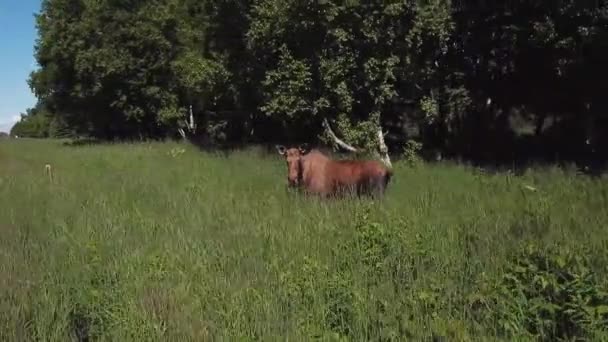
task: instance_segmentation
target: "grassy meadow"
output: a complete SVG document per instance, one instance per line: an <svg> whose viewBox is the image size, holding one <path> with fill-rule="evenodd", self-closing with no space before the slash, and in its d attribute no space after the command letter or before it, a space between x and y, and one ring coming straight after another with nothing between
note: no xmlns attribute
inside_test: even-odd
<svg viewBox="0 0 608 342"><path fill-rule="evenodd" d="M32 341L101 340L105 341L304 340L526 341L567 339L608 340L608 184L605 178L590 178L556 168L539 168L517 175L491 172L451 164L410 166L403 162L395 162L395 174L383 200L316 200L285 191L286 165L278 155L252 150L223 155L205 152L177 143L65 146L60 141L0 140L0 341ZM53 180L45 174L45 164L52 165Z"/></svg>

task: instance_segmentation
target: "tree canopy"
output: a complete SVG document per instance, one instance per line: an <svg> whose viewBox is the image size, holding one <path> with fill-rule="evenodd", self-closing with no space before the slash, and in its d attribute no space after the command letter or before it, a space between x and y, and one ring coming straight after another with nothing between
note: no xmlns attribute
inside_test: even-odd
<svg viewBox="0 0 608 342"><path fill-rule="evenodd" d="M178 137L180 129L213 143L282 142L331 142L330 128L351 145L366 150L378 149L379 136L384 136L391 151L399 152L414 139L428 150L436 150L448 156L490 160L511 160L528 156L548 158L600 158L606 155L608 98L603 95L608 86L608 10L607 1L548 0L505 2L429 0L425 1L241 0L200 1L186 0L43 0L41 12L35 17L39 35L34 52L40 67L28 79L44 110L29 111L17 128L29 125L33 135L44 137L66 132L105 139ZM188 122L191 105L193 122Z"/></svg>

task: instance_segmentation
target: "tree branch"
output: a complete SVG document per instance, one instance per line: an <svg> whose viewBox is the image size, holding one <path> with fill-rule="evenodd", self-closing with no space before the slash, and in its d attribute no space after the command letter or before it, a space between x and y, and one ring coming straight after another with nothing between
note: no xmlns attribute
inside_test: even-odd
<svg viewBox="0 0 608 342"><path fill-rule="evenodd" d="M324 118L323 121L323 125L332 139L333 139L336 144L345 149L349 151L354 153L358 152L358 149L348 144L342 140L338 138L331 128L326 118Z"/></svg>
<svg viewBox="0 0 608 342"><path fill-rule="evenodd" d="M379 158L388 168L392 168L392 164L388 152L388 148L386 145L384 137L388 132L386 134L382 132L382 127L378 127L377 136L379 147ZM337 145L351 152L357 153L360 150L348 144L342 140L338 138L331 128L326 117L323 120L323 125L327 132Z"/></svg>

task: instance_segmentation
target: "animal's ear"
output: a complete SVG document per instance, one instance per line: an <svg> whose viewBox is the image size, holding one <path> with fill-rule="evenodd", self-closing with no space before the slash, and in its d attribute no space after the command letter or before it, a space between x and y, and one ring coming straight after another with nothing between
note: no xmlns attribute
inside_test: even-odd
<svg viewBox="0 0 608 342"><path fill-rule="evenodd" d="M301 154L305 154L309 152L310 152L310 148L308 144L306 143L303 144L299 146L299 150Z"/></svg>
<svg viewBox="0 0 608 342"><path fill-rule="evenodd" d="M286 151L286 150L285 146L281 145L277 145L275 146L277 150L280 155L284 155Z"/></svg>

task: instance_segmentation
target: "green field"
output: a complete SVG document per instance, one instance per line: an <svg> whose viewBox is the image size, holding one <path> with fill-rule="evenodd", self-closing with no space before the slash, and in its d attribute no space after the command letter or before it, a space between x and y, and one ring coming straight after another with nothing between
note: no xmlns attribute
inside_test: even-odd
<svg viewBox="0 0 608 342"><path fill-rule="evenodd" d="M532 340L581 337L596 341L608 339L608 182L555 168L533 169L519 176L508 173L489 174L480 170L450 164L409 166L398 161L384 200L317 200L286 192L286 165L277 154L266 155L254 149L226 155L206 153L185 145L162 143L68 147L57 141L3 140L0 144L0 341L65 341L80 335L108 341L257 340L441 340L445 341ZM52 165L53 180L45 174L45 164Z"/></svg>

